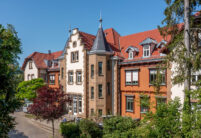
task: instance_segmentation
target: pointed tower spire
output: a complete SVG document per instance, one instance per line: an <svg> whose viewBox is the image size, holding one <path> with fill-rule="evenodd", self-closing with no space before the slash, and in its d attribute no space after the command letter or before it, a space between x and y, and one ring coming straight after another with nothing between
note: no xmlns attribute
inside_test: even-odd
<svg viewBox="0 0 201 138"><path fill-rule="evenodd" d="M89 53L92 54L113 54L113 51L107 42L105 36L102 26L102 18L100 13L100 21L99 19L100 24L97 34L92 47Z"/></svg>
<svg viewBox="0 0 201 138"><path fill-rule="evenodd" d="M103 22L101 12L100 10L100 17L99 21L100 23L99 28L102 28L102 20Z"/></svg>

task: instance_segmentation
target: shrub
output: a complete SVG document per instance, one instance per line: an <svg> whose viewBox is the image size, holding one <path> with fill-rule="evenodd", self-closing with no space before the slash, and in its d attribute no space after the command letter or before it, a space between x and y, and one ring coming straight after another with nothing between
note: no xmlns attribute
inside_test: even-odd
<svg viewBox="0 0 201 138"><path fill-rule="evenodd" d="M77 137L78 138L80 135L79 126L75 123L61 123L60 126L60 130L62 135L67 138L76 138Z"/></svg>
<svg viewBox="0 0 201 138"><path fill-rule="evenodd" d="M128 117L114 116L116 117L108 118L104 119L103 123L103 127L104 137L107 138L112 137L110 138L121 137L132 137L134 132L135 127L139 124L137 122L132 120L132 118Z"/></svg>
<svg viewBox="0 0 201 138"><path fill-rule="evenodd" d="M87 119L82 119L79 123L79 128L81 132L81 137L86 138L101 138L102 136L102 131L98 125L94 122Z"/></svg>

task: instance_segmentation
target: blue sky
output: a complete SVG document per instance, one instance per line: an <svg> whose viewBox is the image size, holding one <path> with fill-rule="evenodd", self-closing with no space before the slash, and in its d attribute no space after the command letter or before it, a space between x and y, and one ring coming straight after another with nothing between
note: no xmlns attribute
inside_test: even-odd
<svg viewBox="0 0 201 138"><path fill-rule="evenodd" d="M103 22L103 28L105 29L113 27L117 31L122 35L127 35L148 30L155 29L161 22L164 17L163 12L166 6L164 0L0 0L0 6L1 4L0 13L0 24L6 25L7 24L13 24L21 40L22 44L23 54L20 55L19 63L22 64L25 57L26 57L35 51L42 52L46 52L49 50L54 51L58 51L63 49L68 36L68 31L70 24L74 28L78 28L82 31L96 35L98 27L98 22L100 11L102 12Z"/></svg>

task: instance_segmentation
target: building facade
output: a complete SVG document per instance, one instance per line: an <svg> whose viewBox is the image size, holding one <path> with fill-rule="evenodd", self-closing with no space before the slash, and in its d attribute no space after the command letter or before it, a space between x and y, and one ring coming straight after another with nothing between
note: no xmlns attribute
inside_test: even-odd
<svg viewBox="0 0 201 138"><path fill-rule="evenodd" d="M184 97L183 93L184 87L183 85L174 85L171 80L174 75L176 65L172 63L170 68L166 68L163 63L166 52L166 44L170 41L170 37L162 38L158 29L151 30L125 36L120 36L119 33L112 28L103 30L102 23L102 19L100 19L100 24L96 36L94 35L83 32L76 28L71 31L63 51L56 52L47 54L35 52L26 58L22 68L24 71L25 80L41 77L47 82L50 87L59 87L60 84L65 92L71 97L72 102L67 105L68 114L78 117L86 118L95 116L116 115L128 116L134 119L141 119L149 111L155 112L159 103L166 103L170 100L179 97L182 104ZM201 79L201 72L198 72L192 75L192 81L196 81ZM198 33L199 45L201 41L200 33Z"/></svg>
<svg viewBox="0 0 201 138"><path fill-rule="evenodd" d="M35 52L28 56L24 61L23 66L22 64L22 69L24 72L24 80L26 81L31 80L35 78L43 78L46 83L51 87L55 88L59 88L60 82L59 83L60 78L60 74L59 72L60 68L59 61L57 58L61 55L63 51L53 52L52 54L49 50L49 53L43 53Z"/></svg>

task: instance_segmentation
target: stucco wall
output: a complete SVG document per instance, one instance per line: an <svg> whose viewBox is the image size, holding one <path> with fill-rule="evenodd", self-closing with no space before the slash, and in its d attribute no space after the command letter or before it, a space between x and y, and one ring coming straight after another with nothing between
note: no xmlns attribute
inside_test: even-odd
<svg viewBox="0 0 201 138"><path fill-rule="evenodd" d="M27 81L28 79L28 75L34 74L34 78L38 78L38 70L33 60L30 60L26 63L26 64L24 72L24 80ZM29 62L31 62L32 61L32 69L29 69Z"/></svg>
<svg viewBox="0 0 201 138"><path fill-rule="evenodd" d="M84 45L81 44L81 38L80 40L78 30L73 30L73 34L71 36L66 53L67 53L65 57L66 59L66 92L72 94L80 94L82 97L82 113L84 110L84 103L83 99L84 93L84 58ZM79 52L79 61L77 62L72 63L71 60L71 52L74 52L77 51ZM78 85L77 83L76 85L76 70L82 71L82 83ZM69 71L73 71L73 84L69 84L68 81L68 73ZM75 47L73 46L73 42L77 41L77 46Z"/></svg>

